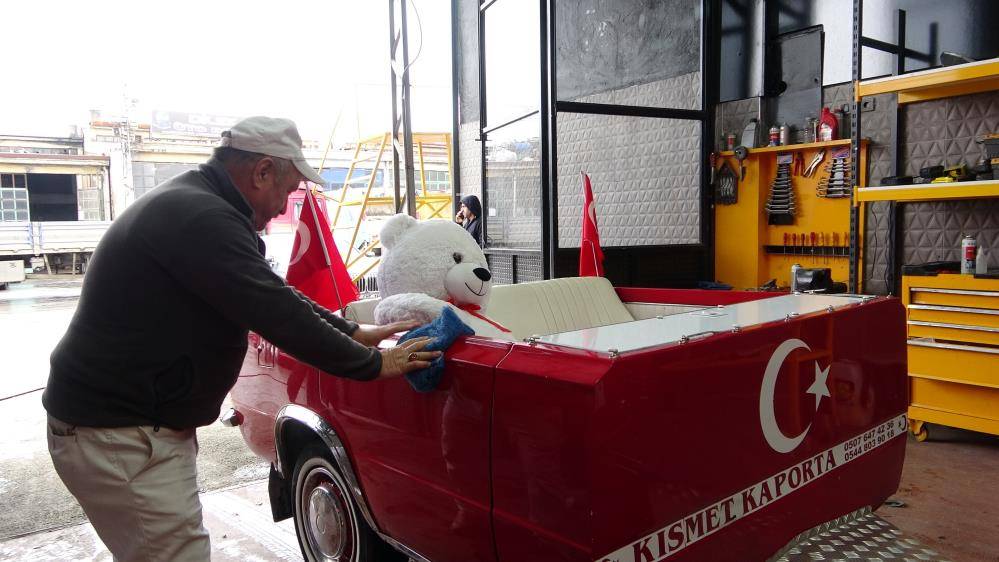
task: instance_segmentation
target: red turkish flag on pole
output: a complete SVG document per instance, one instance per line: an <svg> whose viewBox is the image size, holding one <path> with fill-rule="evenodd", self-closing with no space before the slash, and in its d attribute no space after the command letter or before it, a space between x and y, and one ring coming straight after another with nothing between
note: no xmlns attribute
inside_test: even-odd
<svg viewBox="0 0 999 562"><path fill-rule="evenodd" d="M297 228L286 278L289 285L293 286L317 303L331 310L339 310L359 298L358 290L352 281L334 241L325 213L317 210L318 204L312 189L307 189Z"/></svg>
<svg viewBox="0 0 999 562"><path fill-rule="evenodd" d="M595 209L595 204L588 175L581 172L584 195L581 244L580 245L579 276L603 276L604 272L603 264L604 256L600 244Z"/></svg>

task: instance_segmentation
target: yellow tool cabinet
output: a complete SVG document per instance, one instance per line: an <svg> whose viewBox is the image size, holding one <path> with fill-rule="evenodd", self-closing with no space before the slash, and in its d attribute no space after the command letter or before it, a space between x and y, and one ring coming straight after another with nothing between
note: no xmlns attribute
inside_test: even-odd
<svg viewBox="0 0 999 562"><path fill-rule="evenodd" d="M999 435L999 279L977 278L971 275L940 274L929 276L903 276L902 295L907 314L908 348L908 369L910 380L910 403L908 414L914 435L921 441L927 437L925 423L929 422Z"/></svg>

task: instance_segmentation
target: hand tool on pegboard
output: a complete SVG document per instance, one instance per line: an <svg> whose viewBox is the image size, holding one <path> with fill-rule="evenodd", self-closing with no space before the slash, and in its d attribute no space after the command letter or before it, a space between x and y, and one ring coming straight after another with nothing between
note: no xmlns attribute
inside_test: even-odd
<svg viewBox="0 0 999 562"><path fill-rule="evenodd" d="M793 224L795 213L795 200L791 175L792 155L788 153L780 153L777 157L777 173L772 183L770 193L765 208L768 215L768 223L772 225L784 225Z"/></svg>
<svg viewBox="0 0 999 562"><path fill-rule="evenodd" d="M817 196L829 198L843 198L850 197L852 189L851 173L849 149L845 148L833 153L830 161L826 167L827 175L820 180L816 187Z"/></svg>
<svg viewBox="0 0 999 562"><path fill-rule="evenodd" d="M818 151L804 171L804 177L812 177L818 168L820 163L824 160L826 153L826 149L822 149Z"/></svg>
<svg viewBox="0 0 999 562"><path fill-rule="evenodd" d="M804 169L803 155L799 152L795 152L793 160L793 170L792 174L796 176L802 176L804 172L805 168Z"/></svg>

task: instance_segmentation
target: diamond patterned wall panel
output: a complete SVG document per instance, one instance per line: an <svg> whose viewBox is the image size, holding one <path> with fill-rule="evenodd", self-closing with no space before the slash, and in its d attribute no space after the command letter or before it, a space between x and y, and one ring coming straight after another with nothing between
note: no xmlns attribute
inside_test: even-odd
<svg viewBox="0 0 999 562"><path fill-rule="evenodd" d="M871 294L879 294L884 295L888 293L888 288L885 278L887 271L887 254L889 242L888 230L890 202L873 202L866 207L863 264L863 292Z"/></svg>
<svg viewBox="0 0 999 562"><path fill-rule="evenodd" d="M907 175L918 175L920 168L932 165L952 166L964 163L974 164L982 158L981 146L975 143L975 139L983 134L999 132L999 92L987 92L979 94L962 96L906 105L902 117L904 125L904 168Z"/></svg>
<svg viewBox="0 0 999 562"><path fill-rule="evenodd" d="M598 93L572 100L580 102L672 108L691 109L696 109L700 107L701 85L701 75L698 71L662 80L630 86Z"/></svg>
<svg viewBox="0 0 999 562"><path fill-rule="evenodd" d="M473 194L482 199L481 172L482 148L479 139L479 120L467 123L461 124L459 130L459 184L457 192L462 196Z"/></svg>
<svg viewBox="0 0 999 562"><path fill-rule="evenodd" d="M870 139L868 154L868 185L879 185L884 177L895 175L895 157L891 146L894 135L895 116L897 111L897 96L893 94L882 94L869 98L874 100L875 110L862 113L861 136ZM876 294L888 294L888 289L885 280L887 269L889 203L879 202L867 206L865 218L864 247L863 263L861 273L865 292ZM852 86L848 85L843 88L850 98L853 94Z"/></svg>
<svg viewBox="0 0 999 562"><path fill-rule="evenodd" d="M581 232L583 199L580 171L588 172L592 182L602 247L652 245L691 244L700 243L700 125L698 121L567 113L559 113L557 124L558 165L559 247L578 247Z"/></svg>
<svg viewBox="0 0 999 562"><path fill-rule="evenodd" d="M983 156L981 145L975 144L975 139L983 134L999 132L999 92L987 92L977 94L911 104L905 106L901 117L904 125L903 164L906 174L917 175L920 168L932 165L976 164ZM964 234L975 236L980 247L987 248L991 267L999 267L999 202L995 199L916 203L905 205L903 224L903 263L917 263L940 260L958 260L960 241Z"/></svg>
<svg viewBox="0 0 999 562"><path fill-rule="evenodd" d="M723 135L733 131L736 135L736 144L739 144L744 129L751 119L760 119L760 98L755 97L721 103L715 107L715 144L716 150L726 145L722 140Z"/></svg>
<svg viewBox="0 0 999 562"><path fill-rule="evenodd" d="M870 98L875 102L875 110L866 112L862 114L861 132L862 136L871 140L868 156L868 186L879 185L884 177L895 175L895 156L891 146L894 132L895 115L897 111L897 96L893 94L881 94Z"/></svg>
<svg viewBox="0 0 999 562"><path fill-rule="evenodd" d="M991 268L999 268L999 199L982 200L931 202L908 204L904 210L903 237L903 263L911 264L932 261L955 261L960 259L961 240L966 233L976 238L979 247L987 249Z"/></svg>

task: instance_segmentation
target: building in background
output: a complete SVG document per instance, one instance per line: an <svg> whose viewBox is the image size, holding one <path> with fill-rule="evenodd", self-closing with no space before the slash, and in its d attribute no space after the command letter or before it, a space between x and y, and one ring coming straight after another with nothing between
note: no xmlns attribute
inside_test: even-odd
<svg viewBox="0 0 999 562"><path fill-rule="evenodd" d="M0 136L0 259L21 259L36 269L47 267L50 271L65 267L82 272L93 250L113 219L156 186L207 161L222 132L236 122L240 117L156 110L146 117L118 116L92 111L89 125L81 131L73 127L68 137ZM392 162L386 152L376 167L374 154L359 153L355 162L355 146L349 145L326 150L325 141L303 140L303 150L310 164L329 182L328 193L337 194L343 187L353 161L348 199L361 198L373 176L372 197L391 196ZM450 174L446 153L428 149L424 176L428 192L451 193ZM284 238L290 238L302 198L293 196L286 215L276 220L271 233L283 235L274 245L277 261L286 260ZM381 209L371 208L365 214L384 214ZM417 172L418 189L423 185ZM30 258L38 258L32 266Z"/></svg>

